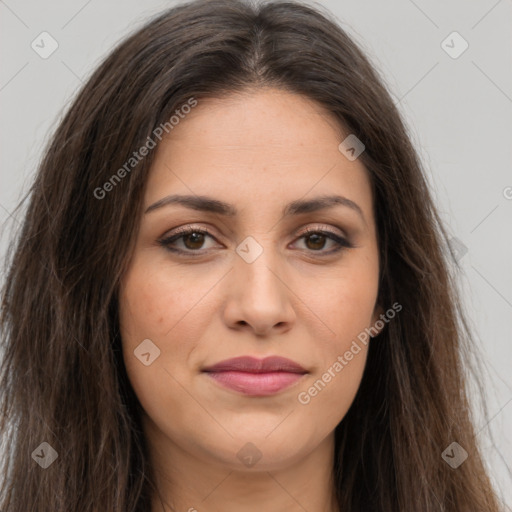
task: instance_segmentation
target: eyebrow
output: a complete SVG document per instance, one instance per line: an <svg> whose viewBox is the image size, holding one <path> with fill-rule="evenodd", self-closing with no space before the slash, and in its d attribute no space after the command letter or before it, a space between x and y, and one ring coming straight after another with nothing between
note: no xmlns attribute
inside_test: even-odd
<svg viewBox="0 0 512 512"><path fill-rule="evenodd" d="M145 210L145 214L149 213L165 206L177 204L190 209L218 214L223 216L232 217L236 216L238 212L234 205L207 196L189 195L169 195L159 200L150 206ZM339 206L347 207L358 213L362 220L367 223L362 210L357 203L343 196L335 195L328 195L305 200L296 200L289 203L284 208L282 213L284 217L314 212Z"/></svg>

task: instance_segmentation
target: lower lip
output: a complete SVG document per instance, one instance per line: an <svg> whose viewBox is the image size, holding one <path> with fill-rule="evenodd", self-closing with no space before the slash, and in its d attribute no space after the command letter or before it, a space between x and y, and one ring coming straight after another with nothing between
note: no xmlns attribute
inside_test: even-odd
<svg viewBox="0 0 512 512"><path fill-rule="evenodd" d="M207 372L208 375L223 386L250 396L267 396L275 394L297 382L304 374L285 372L254 373L235 371L223 371L221 372Z"/></svg>

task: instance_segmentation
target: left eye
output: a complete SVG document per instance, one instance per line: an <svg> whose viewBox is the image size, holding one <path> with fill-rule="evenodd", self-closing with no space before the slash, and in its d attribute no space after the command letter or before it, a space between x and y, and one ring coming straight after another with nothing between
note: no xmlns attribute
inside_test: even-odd
<svg viewBox="0 0 512 512"><path fill-rule="evenodd" d="M195 228L185 228L174 234L159 241L159 244L170 251L178 253L198 253L201 249L205 249L203 246L207 237L215 239L207 230ZM353 247L348 240L330 231L311 229L303 233L297 240L303 239L307 249L313 252L321 252L328 254L336 252L344 248L348 248ZM335 246L331 250L325 251L325 244L330 241ZM181 243L177 244L178 240Z"/></svg>
<svg viewBox="0 0 512 512"><path fill-rule="evenodd" d="M352 247L348 240L330 231L317 230L311 229L301 235L298 240L303 239L305 240L305 245L314 252L324 249L324 247L327 241L332 242L334 248L325 252L330 253L336 252L344 248L348 248Z"/></svg>

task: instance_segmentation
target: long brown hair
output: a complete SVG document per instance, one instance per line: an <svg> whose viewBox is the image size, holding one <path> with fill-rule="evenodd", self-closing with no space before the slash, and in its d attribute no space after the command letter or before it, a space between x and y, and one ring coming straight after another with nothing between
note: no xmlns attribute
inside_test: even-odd
<svg viewBox="0 0 512 512"><path fill-rule="evenodd" d="M149 510L153 478L140 421L139 405L123 367L118 319L117 288L133 251L147 178L154 150L108 187L103 187L163 123L190 98L218 97L251 87L273 86L313 99L333 113L347 133L355 134L367 147L360 157L372 180L381 263L379 302L385 308L398 301L404 308L371 345L361 386L350 409L336 429L335 484L340 510L353 512L468 511L497 512L498 505L476 443L465 377L471 338L460 309L448 258L446 235L436 213L418 156L388 90L362 50L328 14L296 2L267 2L255 6L234 0L197 0L165 11L117 46L84 85L54 133L34 181L20 231L9 252L2 301L1 433L4 449L1 511L89 511L140 512ZM454 441L470 454L455 470L440 455ZM45 441L59 454L57 460L43 470L32 453ZM109 192L99 199L98 186Z"/></svg>

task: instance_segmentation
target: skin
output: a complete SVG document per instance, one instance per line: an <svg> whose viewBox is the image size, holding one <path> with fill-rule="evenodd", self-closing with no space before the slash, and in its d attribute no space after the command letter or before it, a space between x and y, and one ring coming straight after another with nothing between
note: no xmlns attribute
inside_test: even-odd
<svg viewBox="0 0 512 512"><path fill-rule="evenodd" d="M306 391L348 350L358 334L375 323L382 311L377 305L379 259L371 189L367 171L359 159L350 162L337 148L345 136L336 120L318 104L301 96L275 89L256 89L218 99L202 100L160 143L147 185L143 210L169 194L207 195L232 204L239 212L233 217L189 209L180 205L167 205L144 214L128 270L122 279L119 301L124 360L132 386L144 410L143 425L163 506L155 494L151 512L177 510L217 511L336 511L331 478L335 428L343 418L357 393L366 361L367 347L361 344L361 350L305 405L298 401L298 393ZM269 397L252 397L222 387L200 369L226 359L244 355L262 358L271 355L284 356L299 363L309 372L293 385ZM284 218L281 211L290 201L334 194L343 196L358 204L363 214L343 205ZM211 231L198 241L186 235L171 245L199 256L174 254L157 242L183 225ZM330 239L302 236L306 228L327 230L346 238L355 246L329 254L338 244ZM256 260L248 264L235 250L250 235L264 250ZM151 339L161 354L147 367L133 353L144 339ZM249 454L262 456L251 468L236 456L245 443L252 443Z"/></svg>

